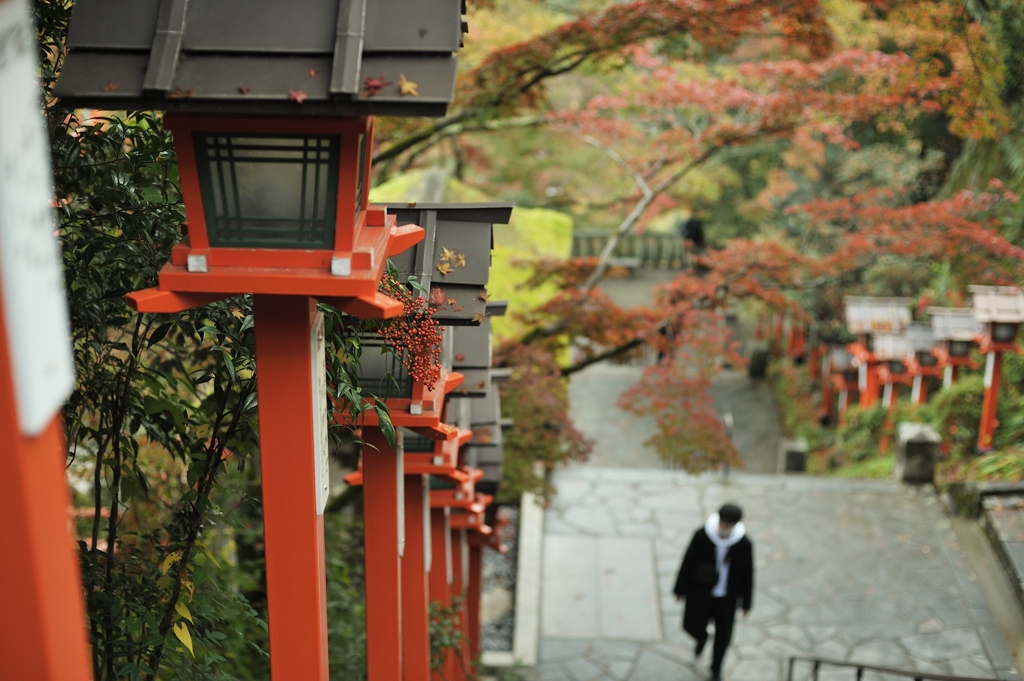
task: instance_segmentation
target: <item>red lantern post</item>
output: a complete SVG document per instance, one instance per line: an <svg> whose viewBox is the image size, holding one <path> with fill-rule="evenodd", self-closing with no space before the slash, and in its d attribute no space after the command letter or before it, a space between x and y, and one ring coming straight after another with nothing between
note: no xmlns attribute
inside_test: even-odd
<svg viewBox="0 0 1024 681"><path fill-rule="evenodd" d="M998 425L997 414L998 394L1001 382L1002 356L1005 351L1018 351L1015 341L1020 324L1024 319L1024 292L1015 287L970 286L969 290L973 297L975 317L983 330L978 339L979 347L986 356L986 362L984 379L985 391L977 445L978 452L989 452L993 447L993 436Z"/></svg>
<svg viewBox="0 0 1024 681"><path fill-rule="evenodd" d="M910 324L911 318L909 306L911 300L903 298L883 298L848 296L844 299L848 331L859 338L848 346L858 372L858 386L860 393L860 406L867 408L872 406L879 400L879 384L878 369L881 362L875 354L873 336L877 334L899 334Z"/></svg>
<svg viewBox="0 0 1024 681"><path fill-rule="evenodd" d="M31 20L31 5L24 0L1 0L0 5L0 149L0 466L3 472L0 478L0 543L4 553L0 565L0 599L3 622L0 635L0 679L44 681L84 681L91 677L78 555L71 529L70 501L65 473L67 451L59 412L75 383L60 247L53 234L51 157L39 97L37 45Z"/></svg>
<svg viewBox="0 0 1024 681"><path fill-rule="evenodd" d="M949 388L958 378L961 367L977 369L978 365L971 356L971 350L976 346L978 337L982 329L976 318L973 308L951 308L929 307L927 311L931 318L932 333L936 344L933 353L938 361L938 367L943 371L943 388Z"/></svg>

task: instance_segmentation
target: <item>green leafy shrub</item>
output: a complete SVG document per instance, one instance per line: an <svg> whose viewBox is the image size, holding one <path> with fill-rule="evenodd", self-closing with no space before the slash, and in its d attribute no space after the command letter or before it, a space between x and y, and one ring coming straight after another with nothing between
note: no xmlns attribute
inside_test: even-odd
<svg viewBox="0 0 1024 681"><path fill-rule="evenodd" d="M930 414L932 423L942 436L943 442L948 444L953 455L973 454L976 446L984 393L983 377L979 375L969 375L963 377L948 388L940 391L932 397Z"/></svg>

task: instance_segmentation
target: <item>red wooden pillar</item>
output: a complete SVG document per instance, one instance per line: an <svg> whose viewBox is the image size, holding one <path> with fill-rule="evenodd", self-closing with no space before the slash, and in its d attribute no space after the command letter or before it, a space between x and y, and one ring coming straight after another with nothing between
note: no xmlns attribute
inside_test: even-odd
<svg viewBox="0 0 1024 681"><path fill-rule="evenodd" d="M835 405L835 396L833 392L833 383L831 375L824 377L822 381L822 412L823 420L831 424Z"/></svg>
<svg viewBox="0 0 1024 681"><path fill-rule="evenodd" d="M449 510L445 508L431 509L431 541L433 558L429 578L429 596L431 603L436 603L439 607L446 608L451 606L452 565L451 558L451 535L449 525ZM431 677L435 681L453 681L453 656L449 655L446 660L444 674L434 672Z"/></svg>
<svg viewBox="0 0 1024 681"><path fill-rule="evenodd" d="M992 441L998 422L996 418L998 397L1001 380L1002 351L996 350L990 350L986 355L986 362L984 380L985 390L977 446L979 452L987 452L992 450Z"/></svg>
<svg viewBox="0 0 1024 681"><path fill-rule="evenodd" d="M455 665L454 674L449 678L458 681L466 681L469 667L468 645L467 598L468 547L465 529L451 529L451 551L453 571L453 577L451 590L453 597L457 598L458 606L457 612L463 637L463 643L459 650L455 651Z"/></svg>
<svg viewBox="0 0 1024 681"><path fill-rule="evenodd" d="M772 334L772 354L775 356L779 356L782 351L785 315L781 311L774 314L774 328Z"/></svg>
<svg viewBox="0 0 1024 681"><path fill-rule="evenodd" d="M3 621L0 630L0 679L44 681L83 681L91 678L79 565L70 528L69 498L65 473L66 452L60 419L55 417L42 434L30 438L22 435L19 428L2 300L0 295L0 470L0 519L0 542L4 556L0 563L0 599Z"/></svg>
<svg viewBox="0 0 1024 681"><path fill-rule="evenodd" d="M468 653L471 660L475 661L480 658L480 643L481 634L480 611L480 603L482 591L483 547L471 542L469 550L469 569L467 590L466 613L468 636Z"/></svg>
<svg viewBox="0 0 1024 681"><path fill-rule="evenodd" d="M809 352L809 356L808 360L809 364L809 375L811 380L814 381L818 380L821 376L822 350L820 345L814 343Z"/></svg>
<svg viewBox="0 0 1024 681"><path fill-rule="evenodd" d="M257 353L262 485L267 588L272 679L276 681L328 679L326 589L323 518L317 510L317 462L314 426L313 350L310 337L316 315L316 303L308 297L254 295L255 332Z"/></svg>
<svg viewBox="0 0 1024 681"><path fill-rule="evenodd" d="M913 404L925 404L927 401L927 382L926 377L922 374L919 373L914 376L912 388L912 394L911 399Z"/></svg>
<svg viewBox="0 0 1024 681"><path fill-rule="evenodd" d="M406 541L402 559L402 620L405 681L430 681L429 603L428 576L431 562L429 493L426 474L405 476L405 515Z"/></svg>
<svg viewBox="0 0 1024 681"><path fill-rule="evenodd" d="M945 389L951 387L951 385L957 381L959 377L959 365L955 364L948 364L944 367L943 388Z"/></svg>
<svg viewBox="0 0 1024 681"><path fill-rule="evenodd" d="M858 368L859 373L860 405L865 408L871 407L878 401L879 395L878 364L873 362L862 362Z"/></svg>
<svg viewBox="0 0 1024 681"><path fill-rule="evenodd" d="M401 457L387 442L378 427L363 427L363 445L362 456L365 539L367 645L368 681L393 681L403 678L402 564L400 553L404 519L400 509L403 501L404 474Z"/></svg>

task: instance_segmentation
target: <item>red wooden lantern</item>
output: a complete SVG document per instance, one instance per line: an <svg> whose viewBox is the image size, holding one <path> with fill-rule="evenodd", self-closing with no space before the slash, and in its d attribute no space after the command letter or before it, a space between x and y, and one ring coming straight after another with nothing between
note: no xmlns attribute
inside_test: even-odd
<svg viewBox="0 0 1024 681"><path fill-rule="evenodd" d="M970 286L973 298L975 318L983 328L978 337L979 347L986 356L986 362L984 379L985 391L977 447L979 453L992 450L994 433L998 423L996 416L998 396L1001 379L1002 355L1005 351L1018 351L1015 341L1020 323L1024 321L1024 292L1015 287Z"/></svg>

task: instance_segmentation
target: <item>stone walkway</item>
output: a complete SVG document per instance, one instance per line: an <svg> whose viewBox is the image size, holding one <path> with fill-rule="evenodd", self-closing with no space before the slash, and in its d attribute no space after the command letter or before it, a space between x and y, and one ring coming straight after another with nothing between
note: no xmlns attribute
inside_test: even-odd
<svg viewBox="0 0 1024 681"><path fill-rule="evenodd" d="M694 477L671 471L582 466L557 471L553 481L559 492L546 514L545 527L539 676L546 681L686 681L706 678L710 652L694 664L691 639L680 631L681 607L670 592L684 547L708 514L730 499L744 505L749 534L755 543L756 587L753 612L747 622L738 622L724 672L728 681L774 681L782 678L789 655L804 655L984 678L1018 678L1012 658L934 495L890 483L746 474ZM853 670L822 672L821 679L854 679Z"/></svg>

